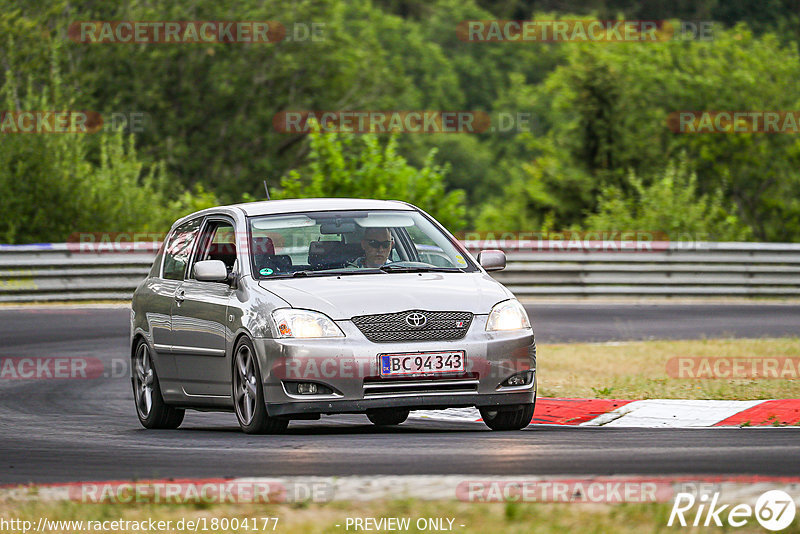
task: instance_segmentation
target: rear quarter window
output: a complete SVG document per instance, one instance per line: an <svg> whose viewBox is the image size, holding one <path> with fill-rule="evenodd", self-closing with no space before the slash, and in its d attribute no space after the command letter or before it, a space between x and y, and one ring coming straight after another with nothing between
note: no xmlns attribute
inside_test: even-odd
<svg viewBox="0 0 800 534"><path fill-rule="evenodd" d="M190 258L193 246L196 241L200 226L201 219L197 218L187 222L175 229L168 239L164 254L163 278L174 280L184 280L187 266Z"/></svg>

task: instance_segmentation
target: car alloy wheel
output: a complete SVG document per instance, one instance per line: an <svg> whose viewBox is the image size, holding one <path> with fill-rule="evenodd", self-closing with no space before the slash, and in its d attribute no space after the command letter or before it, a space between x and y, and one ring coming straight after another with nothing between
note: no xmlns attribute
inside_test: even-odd
<svg viewBox="0 0 800 534"><path fill-rule="evenodd" d="M238 421L243 432L250 434L280 433L286 430L290 421L286 418L269 417L267 413L257 356L251 341L244 336L237 344L234 354L233 365L232 396Z"/></svg>
<svg viewBox="0 0 800 534"><path fill-rule="evenodd" d="M160 389L159 381L149 345L142 338L136 346L132 360L132 384L138 419L145 428L152 429L175 429L182 423L186 410L170 406L164 401Z"/></svg>
<svg viewBox="0 0 800 534"><path fill-rule="evenodd" d="M147 344L143 343L138 346L136 355L134 359L135 368L134 379L134 390L137 409L141 419L147 419L152 409L153 399L154 372Z"/></svg>
<svg viewBox="0 0 800 534"><path fill-rule="evenodd" d="M245 426L250 425L253 421L255 414L258 397L257 392L257 380L255 370L254 357L249 345L242 343L236 353L235 364L234 385L235 403L237 414L241 423Z"/></svg>

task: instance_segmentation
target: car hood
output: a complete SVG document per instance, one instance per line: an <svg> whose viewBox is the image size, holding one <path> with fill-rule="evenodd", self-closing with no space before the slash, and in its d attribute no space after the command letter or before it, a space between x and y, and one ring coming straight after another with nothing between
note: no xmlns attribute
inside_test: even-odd
<svg viewBox="0 0 800 534"><path fill-rule="evenodd" d="M396 312L412 310L449 311L468 311L474 314L488 314L494 304L512 297L511 292L487 275L480 273L401 273L314 277L260 281L260 286L289 303L292 307L319 311L336 320L350 319L355 316Z"/></svg>

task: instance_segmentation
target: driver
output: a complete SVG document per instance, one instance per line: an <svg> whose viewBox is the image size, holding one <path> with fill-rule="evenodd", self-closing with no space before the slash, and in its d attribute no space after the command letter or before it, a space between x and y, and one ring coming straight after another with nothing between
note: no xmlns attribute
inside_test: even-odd
<svg viewBox="0 0 800 534"><path fill-rule="evenodd" d="M393 245L394 241L388 228L384 227L372 227L365 230L361 243L364 255L354 260L351 265L355 267L377 268L389 263L389 258Z"/></svg>

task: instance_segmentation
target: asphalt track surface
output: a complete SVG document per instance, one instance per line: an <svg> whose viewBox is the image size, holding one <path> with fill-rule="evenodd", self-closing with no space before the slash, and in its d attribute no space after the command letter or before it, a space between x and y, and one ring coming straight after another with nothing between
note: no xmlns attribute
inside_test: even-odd
<svg viewBox="0 0 800 534"><path fill-rule="evenodd" d="M286 436L248 436L239 431L234 414L188 412L181 429L174 431L147 431L140 427L135 415L127 369L114 368L111 361L126 362L128 351L128 310L121 308L96 308L0 309L0 357L84 356L102 359L111 376L87 380L0 380L0 483L55 482L141 478L324 475L479 474L484 475L739 474L800 475L800 428L643 429L531 426L520 432L491 432L480 423L413 419L396 428L376 429L361 415L325 417L318 421L292 421ZM543 304L529 307L540 343L645 339L796 336L800 331L800 305L651 305Z"/></svg>

